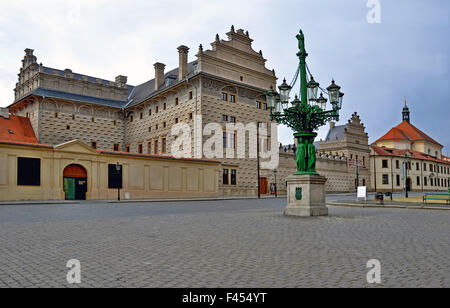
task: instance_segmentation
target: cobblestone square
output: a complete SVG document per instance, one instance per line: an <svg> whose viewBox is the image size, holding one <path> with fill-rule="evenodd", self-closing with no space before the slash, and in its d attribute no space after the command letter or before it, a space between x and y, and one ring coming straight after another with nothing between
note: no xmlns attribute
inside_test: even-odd
<svg viewBox="0 0 450 308"><path fill-rule="evenodd" d="M330 218L286 218L282 214L286 199L277 199L185 202L133 203L114 204L110 203L55 204L49 205L0 205L0 287L74 287L66 282L67 260L76 259L81 262L82 283L76 287L270 287L374 287L366 281L368 259L378 259L381 263L382 284L377 287L450 287L450 226L450 215L448 211L330 207Z"/></svg>

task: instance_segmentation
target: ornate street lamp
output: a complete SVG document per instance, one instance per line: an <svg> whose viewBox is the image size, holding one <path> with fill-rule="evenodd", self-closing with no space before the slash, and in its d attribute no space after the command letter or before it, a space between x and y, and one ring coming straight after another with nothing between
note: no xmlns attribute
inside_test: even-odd
<svg viewBox="0 0 450 308"><path fill-rule="evenodd" d="M307 82L306 69L306 58L308 55L305 50L304 35L301 30L297 37L300 51L296 54L299 58L300 92L300 99L296 96L294 100L289 104L289 95L292 87L286 83L285 79L279 89L280 90L279 99L282 105L277 105L276 101L279 94L272 90L266 93L269 104L274 106L271 110L270 119L280 124L284 124L294 130L294 136L298 141L296 153L297 172L294 174L299 175L309 174L317 175L316 169L316 150L314 144L314 140L317 136L316 132L318 128L333 120L339 121L339 111L342 107L344 93L340 92L341 87L337 85L333 79L332 84L327 89L330 102L332 106L332 110L326 110L327 99L321 94L318 98L319 83L316 82L312 76L309 82Z"/></svg>

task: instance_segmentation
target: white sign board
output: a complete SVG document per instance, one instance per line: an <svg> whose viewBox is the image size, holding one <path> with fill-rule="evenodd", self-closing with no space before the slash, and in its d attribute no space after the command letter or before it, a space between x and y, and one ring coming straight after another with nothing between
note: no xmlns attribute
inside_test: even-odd
<svg viewBox="0 0 450 308"><path fill-rule="evenodd" d="M364 187L358 187L357 194L357 199L362 199L367 200L367 187L363 186Z"/></svg>

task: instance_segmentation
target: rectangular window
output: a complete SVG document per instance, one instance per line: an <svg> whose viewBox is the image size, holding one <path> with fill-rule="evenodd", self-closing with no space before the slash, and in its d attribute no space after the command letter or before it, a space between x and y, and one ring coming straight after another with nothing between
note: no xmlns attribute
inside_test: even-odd
<svg viewBox="0 0 450 308"><path fill-rule="evenodd" d="M163 105L163 110L166 110L167 107L165 102Z"/></svg>
<svg viewBox="0 0 450 308"><path fill-rule="evenodd" d="M152 143L150 142L148 142L147 147L147 153L150 154L151 154L151 147Z"/></svg>
<svg viewBox="0 0 450 308"><path fill-rule="evenodd" d="M143 153L143 145L142 144L138 144L138 153L141 154Z"/></svg>
<svg viewBox="0 0 450 308"><path fill-rule="evenodd" d="M159 111L159 106L156 106L155 111L155 113L158 113Z"/></svg>
<svg viewBox="0 0 450 308"><path fill-rule="evenodd" d="M108 188L111 189L115 189L122 188L122 165L119 165L119 170L117 170L117 165L115 164L109 164L108 167Z"/></svg>
<svg viewBox="0 0 450 308"><path fill-rule="evenodd" d="M191 113L189 113L189 119L192 120L193 118L193 114Z"/></svg>
<svg viewBox="0 0 450 308"><path fill-rule="evenodd" d="M268 106L267 103L263 103L263 110L268 110Z"/></svg>
<svg viewBox="0 0 450 308"><path fill-rule="evenodd" d="M163 122L163 128L166 128L167 125L166 122Z"/></svg>
<svg viewBox="0 0 450 308"><path fill-rule="evenodd" d="M421 177L417 176L417 180L416 183L417 181L417 186L420 186L420 178Z"/></svg>
<svg viewBox="0 0 450 308"><path fill-rule="evenodd" d="M233 169L231 169L231 185L237 185L237 170Z"/></svg>
<svg viewBox="0 0 450 308"><path fill-rule="evenodd" d="M427 164L424 163L423 166L423 170L426 171L427 171Z"/></svg>
<svg viewBox="0 0 450 308"><path fill-rule="evenodd" d="M222 93L222 100L224 101L228 101L228 94L226 93Z"/></svg>
<svg viewBox="0 0 450 308"><path fill-rule="evenodd" d="M159 153L159 149L158 140L155 140L154 143L154 154L158 154Z"/></svg>
<svg viewBox="0 0 450 308"><path fill-rule="evenodd" d="M115 151L119 151L119 144L114 144L113 147L114 152Z"/></svg>
<svg viewBox="0 0 450 308"><path fill-rule="evenodd" d="M189 100L192 100L193 98L193 93L191 90L189 93Z"/></svg>
<svg viewBox="0 0 450 308"><path fill-rule="evenodd" d="M229 169L223 169L223 183L224 185L228 185L229 183Z"/></svg>
<svg viewBox="0 0 450 308"><path fill-rule="evenodd" d="M162 153L166 153L166 138L162 138Z"/></svg>
<svg viewBox="0 0 450 308"><path fill-rule="evenodd" d="M424 178L424 186L427 186L428 184L428 179L426 178Z"/></svg>
<svg viewBox="0 0 450 308"><path fill-rule="evenodd" d="M236 96L235 95L231 95L230 93L230 102L235 103L236 101Z"/></svg>
<svg viewBox="0 0 450 308"><path fill-rule="evenodd" d="M175 104L177 107L179 103L179 99L177 96L175 99Z"/></svg>
<svg viewBox="0 0 450 308"><path fill-rule="evenodd" d="M93 149L97 149L97 142L93 141L91 141L91 146Z"/></svg>
<svg viewBox="0 0 450 308"><path fill-rule="evenodd" d="M223 148L227 148L227 133L225 132L223 132Z"/></svg>
<svg viewBox="0 0 450 308"><path fill-rule="evenodd" d="M382 168L388 168L388 160L383 160L382 163Z"/></svg>
<svg viewBox="0 0 450 308"><path fill-rule="evenodd" d="M257 101L256 104L257 109L261 109L262 105L261 106L261 102Z"/></svg>
<svg viewBox="0 0 450 308"><path fill-rule="evenodd" d="M416 162L416 170L419 171L419 167L420 167L418 162L417 164Z"/></svg>
<svg viewBox="0 0 450 308"><path fill-rule="evenodd" d="M226 115L222 115L222 121L226 121L224 122L228 121L228 116Z"/></svg>
<svg viewBox="0 0 450 308"><path fill-rule="evenodd" d="M389 184L389 176L386 174L382 176L382 181L383 185L385 185Z"/></svg>
<svg viewBox="0 0 450 308"><path fill-rule="evenodd" d="M179 123L179 119L177 118L175 118L175 124Z"/></svg>
<svg viewBox="0 0 450 308"><path fill-rule="evenodd" d="M230 116L230 122L232 123L236 123L236 117L232 116Z"/></svg>
<svg viewBox="0 0 450 308"><path fill-rule="evenodd" d="M130 150L130 145L126 145L126 152L128 152L129 154Z"/></svg>
<svg viewBox="0 0 450 308"><path fill-rule="evenodd" d="M396 186L400 186L400 175L396 175Z"/></svg>
<svg viewBox="0 0 450 308"><path fill-rule="evenodd" d="M143 113L140 113L140 119L143 119Z"/></svg>
<svg viewBox="0 0 450 308"><path fill-rule="evenodd" d="M152 111L150 107L148 114L150 117L152 115Z"/></svg>
<svg viewBox="0 0 450 308"><path fill-rule="evenodd" d="M400 164L399 160L396 160L396 169L400 169L400 165L399 162Z"/></svg>
<svg viewBox="0 0 450 308"><path fill-rule="evenodd" d="M40 159L32 158L26 158L18 157L17 176L17 185L22 186L40 186L41 168Z"/></svg>
<svg viewBox="0 0 450 308"><path fill-rule="evenodd" d="M229 133L228 136L229 140L228 144L230 149L235 149L236 147L236 133Z"/></svg>

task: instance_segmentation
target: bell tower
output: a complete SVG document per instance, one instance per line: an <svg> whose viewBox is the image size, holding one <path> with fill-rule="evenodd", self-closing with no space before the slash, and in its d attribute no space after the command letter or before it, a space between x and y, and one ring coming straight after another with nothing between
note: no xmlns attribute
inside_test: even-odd
<svg viewBox="0 0 450 308"><path fill-rule="evenodd" d="M409 123L410 123L410 111L407 105L407 101L405 98L404 103L405 101L405 107L403 109L403 113L402 111L403 117L403 121L405 121Z"/></svg>

